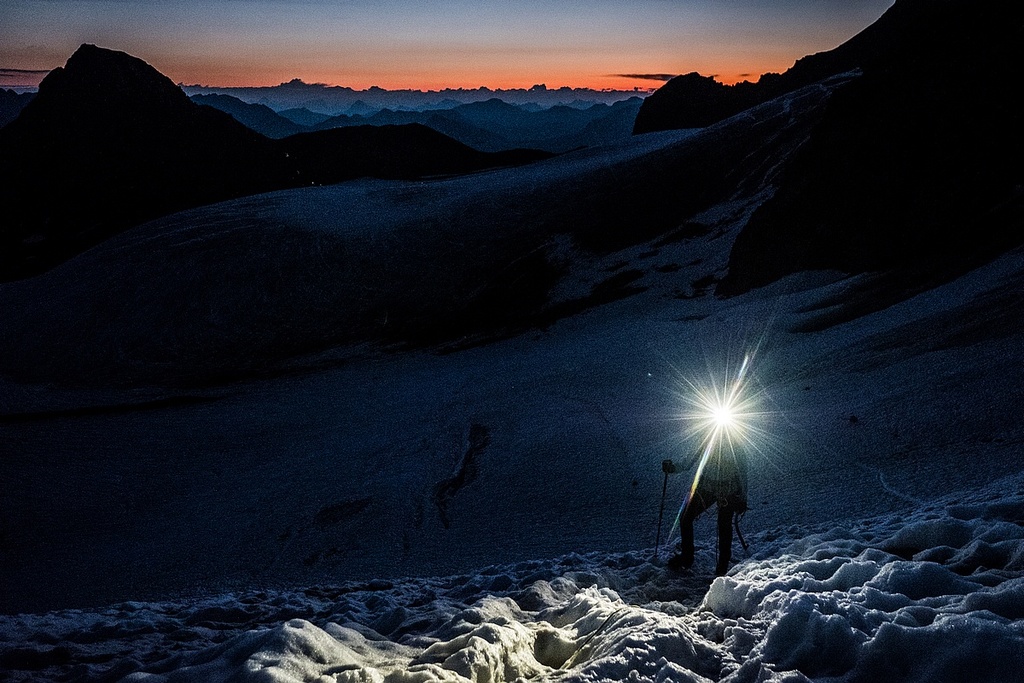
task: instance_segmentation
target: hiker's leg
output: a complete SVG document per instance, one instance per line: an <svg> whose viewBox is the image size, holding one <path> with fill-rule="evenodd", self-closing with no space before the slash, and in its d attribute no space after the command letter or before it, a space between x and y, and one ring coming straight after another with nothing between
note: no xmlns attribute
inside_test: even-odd
<svg viewBox="0 0 1024 683"><path fill-rule="evenodd" d="M719 505L718 509L717 528L718 536L718 560L715 572L716 576L722 576L727 572L731 558L732 540L733 536L732 525L734 511L731 505Z"/></svg>
<svg viewBox="0 0 1024 683"><path fill-rule="evenodd" d="M696 494L689 502L680 521L681 542L680 551L680 563L682 567L688 568L692 566L695 552L694 543L694 521L707 507L702 496Z"/></svg>

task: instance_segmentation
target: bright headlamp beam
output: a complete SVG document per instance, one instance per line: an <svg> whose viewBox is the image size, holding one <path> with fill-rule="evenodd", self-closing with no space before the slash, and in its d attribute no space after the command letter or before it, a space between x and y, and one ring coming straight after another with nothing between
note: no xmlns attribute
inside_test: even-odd
<svg viewBox="0 0 1024 683"><path fill-rule="evenodd" d="M674 522L670 536L678 530L681 517L695 494L705 468L712 454L722 448L731 448L741 443L749 444L753 436L760 431L755 423L759 413L755 412L755 397L748 395L746 388L747 373L751 363L751 354L747 353L732 381L721 384L712 382L710 386L701 387L687 380L692 392L691 396L685 399L694 409L682 417L691 423L691 434L702 435L701 452L690 490Z"/></svg>
<svg viewBox="0 0 1024 683"><path fill-rule="evenodd" d="M735 416L730 406L726 405L720 405L712 408L712 417L717 428L724 429L728 428L735 423Z"/></svg>

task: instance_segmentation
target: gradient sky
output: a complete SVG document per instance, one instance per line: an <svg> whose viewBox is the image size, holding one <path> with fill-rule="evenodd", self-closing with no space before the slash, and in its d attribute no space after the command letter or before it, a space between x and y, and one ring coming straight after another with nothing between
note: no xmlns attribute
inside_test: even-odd
<svg viewBox="0 0 1024 683"><path fill-rule="evenodd" d="M361 89L374 85L387 88L501 87L562 86L623 89L661 85L636 75L697 72L731 82L789 68L798 57L837 46L874 21L893 3L888 0L350 0L0 0L0 86L41 78L41 73L60 65L84 42L124 51L143 59L178 83L216 85L273 85L294 78Z"/></svg>

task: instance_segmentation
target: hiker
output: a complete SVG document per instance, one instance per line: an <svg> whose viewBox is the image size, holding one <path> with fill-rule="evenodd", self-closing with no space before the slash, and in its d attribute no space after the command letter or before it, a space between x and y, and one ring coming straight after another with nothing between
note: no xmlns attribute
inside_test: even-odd
<svg viewBox="0 0 1024 683"><path fill-rule="evenodd" d="M691 568L694 558L694 522L702 512L717 504L718 558L715 571L716 576L723 576L729 568L733 535L733 525L747 509L747 456L742 450L727 442L718 444L700 473L695 490L685 506L679 520L681 537L680 552L669 560L668 566L673 569Z"/></svg>

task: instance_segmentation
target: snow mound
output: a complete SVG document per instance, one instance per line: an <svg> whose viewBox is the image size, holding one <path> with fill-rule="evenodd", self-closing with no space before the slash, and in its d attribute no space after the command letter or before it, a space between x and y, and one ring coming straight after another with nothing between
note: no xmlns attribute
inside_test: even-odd
<svg viewBox="0 0 1024 683"><path fill-rule="evenodd" d="M995 483L978 501L931 505L906 516L889 515L817 532L794 527L753 537L757 553L720 578L667 571L645 551L615 555L591 554L487 568L474 575L310 588L303 591L230 594L185 603L127 603L96 612L74 610L0 618L0 664L14 680L36 680L40 673L136 683L239 681L394 683L537 681L583 682L612 681L727 681L731 683L824 680L849 681L1018 681L1024 658L1024 475ZM712 563L707 548L699 553L697 567Z"/></svg>
<svg viewBox="0 0 1024 683"><path fill-rule="evenodd" d="M1024 664L1024 579L1021 562L1024 528L1017 523L991 519L988 513L969 520L934 514L906 525L880 542L869 541L870 534L835 530L799 540L782 556L746 565L734 574L713 583L699 610L706 622L724 636L741 628L744 641L755 643L734 680L766 680L744 674L749 669L796 672L811 678L838 676L851 681L919 681L1016 680ZM902 557L911 547L915 552L909 560ZM978 509L991 514L992 506Z"/></svg>

